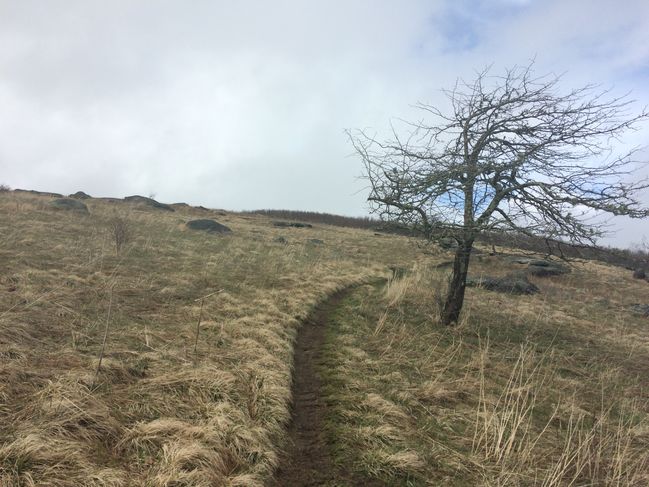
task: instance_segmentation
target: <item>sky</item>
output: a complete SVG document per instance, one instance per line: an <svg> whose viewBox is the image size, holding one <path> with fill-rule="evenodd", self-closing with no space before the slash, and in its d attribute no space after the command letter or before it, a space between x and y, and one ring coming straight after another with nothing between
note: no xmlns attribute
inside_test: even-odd
<svg viewBox="0 0 649 487"><path fill-rule="evenodd" d="M20 0L0 0L0 183L19 188L68 193L82 190L94 196L154 195L160 202L181 202L231 210L273 208L309 210L356 216L367 214L367 182L362 180L362 166L345 134L345 129L363 128L383 133L395 118L421 117L412 106L419 103L443 104L441 89L452 86L458 77L469 79L489 64L495 73L534 60L537 74L563 74L561 86L568 89L595 82L617 94L631 93L638 111L649 102L649 3L645 0L321 0L228 1L214 0ZM606 244L629 246L649 237L649 222L614 219ZM649 125L645 124L624 142L636 146L649 146ZM649 205L649 193L641 196Z"/></svg>

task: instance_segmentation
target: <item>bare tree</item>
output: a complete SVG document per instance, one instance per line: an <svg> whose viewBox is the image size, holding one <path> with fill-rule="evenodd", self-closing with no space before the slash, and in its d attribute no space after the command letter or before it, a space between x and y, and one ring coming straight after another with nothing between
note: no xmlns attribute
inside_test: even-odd
<svg viewBox="0 0 649 487"><path fill-rule="evenodd" d="M616 97L592 84L563 93L559 89L559 76L535 77L532 64L507 70L503 76L491 76L487 68L471 82L458 81L453 89L444 91L450 103L447 111L425 103L417 105L424 117L418 122L405 122L405 136L392 127L391 139L383 141L363 130L348 132L351 142L363 161L371 189L369 197L373 211L385 219L408 224L429 239L452 238L457 244L453 270L440 321L447 326L457 321L463 304L470 256L475 239L482 232L507 231L574 244L594 244L605 228L600 214L624 215L634 218L647 217L649 213L636 198L637 192L649 186L645 180L639 181L631 176L640 165L634 158L638 149L619 151L618 147L623 146L621 136L649 117L646 109L636 114L631 113L632 101L626 96Z"/></svg>

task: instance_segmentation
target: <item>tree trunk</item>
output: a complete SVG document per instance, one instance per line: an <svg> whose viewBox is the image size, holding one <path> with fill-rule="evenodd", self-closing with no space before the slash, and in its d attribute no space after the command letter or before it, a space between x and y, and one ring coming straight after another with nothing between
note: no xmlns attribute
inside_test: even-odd
<svg viewBox="0 0 649 487"><path fill-rule="evenodd" d="M463 305L465 291L467 274L473 242L473 240L468 240L459 242L454 261L453 272L441 316L442 325L449 326L457 322Z"/></svg>

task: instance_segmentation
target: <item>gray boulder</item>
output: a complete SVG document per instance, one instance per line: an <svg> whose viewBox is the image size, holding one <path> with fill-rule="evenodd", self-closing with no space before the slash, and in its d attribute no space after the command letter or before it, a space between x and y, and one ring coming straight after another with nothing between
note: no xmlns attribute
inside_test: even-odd
<svg viewBox="0 0 649 487"><path fill-rule="evenodd" d="M87 206L82 202L78 200L74 199L66 198L57 198L59 199L52 200L49 204L50 208L57 210L74 211L87 214L89 213Z"/></svg>
<svg viewBox="0 0 649 487"><path fill-rule="evenodd" d="M540 277L555 276L565 274L570 272L570 268L567 266L557 262L543 259L537 259L521 256L509 256L505 259L512 263L519 264L527 266L526 270L529 275Z"/></svg>
<svg viewBox="0 0 649 487"><path fill-rule="evenodd" d="M457 241L453 238L447 237L443 237L445 238L441 238L438 242L438 245L442 248L448 250L457 249L458 245Z"/></svg>
<svg viewBox="0 0 649 487"><path fill-rule="evenodd" d="M649 317L649 305L645 304L634 304L629 307L632 312L638 314L639 314L645 317Z"/></svg>
<svg viewBox="0 0 649 487"><path fill-rule="evenodd" d="M171 212L175 211L173 207L169 205L159 202L151 198L145 197L138 195L124 197L124 201L140 204L140 205Z"/></svg>
<svg viewBox="0 0 649 487"><path fill-rule="evenodd" d="M63 195L59 193L47 192L33 190L15 189L14 192L17 193L26 193L34 195L43 196L53 197L58 198L63 198Z"/></svg>
<svg viewBox="0 0 649 487"><path fill-rule="evenodd" d="M312 225L308 223L298 222L277 221L273 221L272 224L276 227L285 228L289 227L298 228L312 228Z"/></svg>
<svg viewBox="0 0 649 487"><path fill-rule="evenodd" d="M494 278L494 277L467 278L467 286L483 288L492 291L510 294L525 295L535 294L539 292L539 288L528 280L526 275L522 274L515 274L507 276Z"/></svg>
<svg viewBox="0 0 649 487"><path fill-rule="evenodd" d="M92 197L91 196L82 191L76 191L78 192L69 195L69 198L80 199L89 199Z"/></svg>
<svg viewBox="0 0 649 487"><path fill-rule="evenodd" d="M230 228L215 221L210 219L196 219L198 220L193 220L186 223L186 227L190 229L195 230L204 231L210 233L223 234L232 233Z"/></svg>
<svg viewBox="0 0 649 487"><path fill-rule="evenodd" d="M528 274L540 277L555 276L565 274L570 272L570 269L565 265L550 261L544 260L531 260L528 264L527 270Z"/></svg>

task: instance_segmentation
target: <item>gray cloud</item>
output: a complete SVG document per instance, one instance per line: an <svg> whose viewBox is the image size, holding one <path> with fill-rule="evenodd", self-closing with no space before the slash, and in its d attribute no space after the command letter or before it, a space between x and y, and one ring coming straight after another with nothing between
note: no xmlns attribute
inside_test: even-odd
<svg viewBox="0 0 649 487"><path fill-rule="evenodd" d="M649 28L649 5L642 1L583 0L570 2L521 0L477 1L359 1L304 2L140 0L136 1L63 0L56 2L0 0L0 180L12 186L67 192L81 189L96 195L156 194L163 201L181 201L234 209L269 207L299 208L357 215L365 213L363 182L356 178L362 171L343 134L344 127L372 127L382 132L393 116L413 116L413 102L441 103L440 89L492 62L495 70L536 57L538 72L564 72L567 87L595 81L620 92L631 90L641 103L649 103L649 43L643 41ZM647 223L623 223L618 243L638 241L649 232ZM631 143L647 144L646 130L634 134Z"/></svg>

